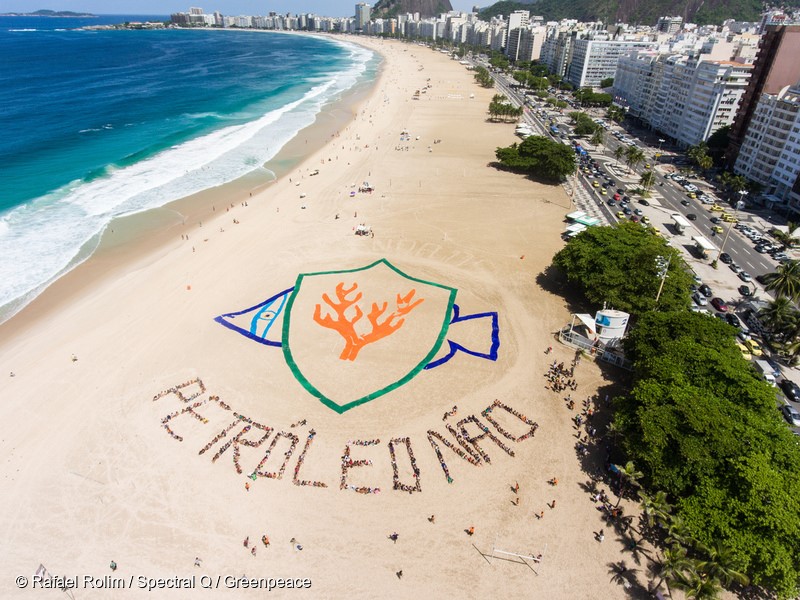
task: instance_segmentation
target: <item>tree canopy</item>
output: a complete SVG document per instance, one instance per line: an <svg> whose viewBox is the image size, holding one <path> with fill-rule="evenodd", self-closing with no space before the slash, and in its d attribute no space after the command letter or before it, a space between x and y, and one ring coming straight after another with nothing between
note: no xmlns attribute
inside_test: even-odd
<svg viewBox="0 0 800 600"><path fill-rule="evenodd" d="M503 148L497 148L496 156L502 166L510 170L527 173L533 177L549 181L560 181L575 170L575 156L573 150L568 146L541 136L529 136L522 143Z"/></svg>
<svg viewBox="0 0 800 600"><path fill-rule="evenodd" d="M800 566L797 541L800 537L800 447L778 414L774 391L761 379L736 348L732 328L719 320L685 310L668 313L651 312L641 317L624 342L627 357L634 361L635 383L629 395L615 399L614 430L619 433L625 453L643 472L646 487L665 491L675 505L675 512L690 535L714 556L717 545L726 547L726 572L716 574L725 583L737 572L745 573L754 583L786 596L797 594Z"/></svg>
<svg viewBox="0 0 800 600"><path fill-rule="evenodd" d="M677 250L666 245L661 238L653 235L641 225L630 222L622 222L615 226L591 227L574 238L554 257L554 264L564 271L569 281L577 285L591 305L602 306L605 302L610 307L637 315L653 310L674 310L687 309L690 301L689 290L691 279ZM655 301L661 283L658 262L669 260L669 267L659 301Z"/></svg>

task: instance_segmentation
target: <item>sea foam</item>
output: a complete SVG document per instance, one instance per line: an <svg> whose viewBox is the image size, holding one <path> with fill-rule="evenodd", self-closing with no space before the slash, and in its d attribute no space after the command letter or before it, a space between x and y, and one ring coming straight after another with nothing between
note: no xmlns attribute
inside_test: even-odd
<svg viewBox="0 0 800 600"><path fill-rule="evenodd" d="M100 234L113 218L148 210L203 190L224 184L261 167L304 127L312 124L323 106L354 85L365 72L372 53L357 46L336 42L349 48L349 63L346 69L317 78L314 86L299 99L274 109L247 123L228 126L176 145L153 156L124 167L109 165L102 175L89 181L76 180L46 195L11 209L0 217L0 320L10 317L51 282L81 262L94 250ZM209 118L210 114L195 114L195 118Z"/></svg>

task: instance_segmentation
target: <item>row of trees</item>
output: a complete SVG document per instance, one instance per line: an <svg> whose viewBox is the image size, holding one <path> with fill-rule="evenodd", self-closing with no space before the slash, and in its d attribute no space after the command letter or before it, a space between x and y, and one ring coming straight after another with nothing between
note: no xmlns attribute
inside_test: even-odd
<svg viewBox="0 0 800 600"><path fill-rule="evenodd" d="M590 228L573 239L554 257L554 263L594 306L607 303L634 316L635 324L624 342L626 356L634 362L634 382L629 394L616 398L610 433L614 445L625 457L619 475L633 487L641 483L640 499L649 531L641 533L661 548L655 556L646 555L663 584L684 590L690 598L716 598L721 588L753 583L784 598L796 594L800 573L800 447L777 413L774 390L764 382L744 358L734 343L735 329L720 320L688 311L690 275L679 253L640 226L627 222L611 227ZM781 271L782 284L769 280L770 289L800 292L800 269L795 265ZM659 282L658 268L668 259L668 265L661 298L655 302Z"/></svg>
<svg viewBox="0 0 800 600"><path fill-rule="evenodd" d="M476 66L474 76L476 82L482 87L486 88L490 88L494 87L494 79L486 68L482 66Z"/></svg>
<svg viewBox="0 0 800 600"><path fill-rule="evenodd" d="M555 182L561 181L575 170L575 155L570 147L542 136L529 136L522 143L503 148L497 148L496 155L500 167L513 171L527 174L537 179Z"/></svg>
<svg viewBox="0 0 800 600"><path fill-rule="evenodd" d="M490 103L488 112L492 121L496 121L502 119L503 121L516 120L523 115L523 107L518 107L512 104L508 98L500 94L496 94Z"/></svg>
<svg viewBox="0 0 800 600"><path fill-rule="evenodd" d="M613 98L610 94L594 92L591 87L585 87L573 92L573 96L580 102L582 106L605 107L611 106Z"/></svg>
<svg viewBox="0 0 800 600"><path fill-rule="evenodd" d="M568 115L574 127L573 131L575 135L581 136L592 135L596 132L602 130L602 127L593 121L593 120L587 113L579 111L573 111Z"/></svg>

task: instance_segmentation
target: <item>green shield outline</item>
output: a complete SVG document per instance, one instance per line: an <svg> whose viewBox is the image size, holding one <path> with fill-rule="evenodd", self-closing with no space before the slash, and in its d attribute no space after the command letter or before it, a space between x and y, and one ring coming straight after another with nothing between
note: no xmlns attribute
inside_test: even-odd
<svg viewBox="0 0 800 600"><path fill-rule="evenodd" d="M456 295L458 290L452 287L410 276L394 266L386 259L382 258L366 266L353 269L327 271L299 274L285 310L282 333L282 348L285 360L294 376L311 395L316 397L324 404L339 414L343 413L350 409L375 399L403 385L415 377L430 362L440 349L446 337L448 331ZM405 279L444 289L449 291L449 298L441 329L432 348L411 371L398 380L389 384L381 389L343 405L337 404L325 396L302 374L293 357L289 341L289 330L291 322L293 304L301 287L302 280L306 277L342 273L351 273L368 270L382 263Z"/></svg>

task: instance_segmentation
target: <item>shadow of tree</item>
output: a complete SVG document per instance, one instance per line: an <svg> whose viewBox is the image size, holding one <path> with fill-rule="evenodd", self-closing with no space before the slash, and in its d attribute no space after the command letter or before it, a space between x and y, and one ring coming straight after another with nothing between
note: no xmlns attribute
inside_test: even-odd
<svg viewBox="0 0 800 600"><path fill-rule="evenodd" d="M640 584L636 575L639 570L634 568L628 567L625 561L618 561L607 564L611 578L610 581L619 585L623 588L627 596L639 600L643 600L653 598L650 592L647 588Z"/></svg>

